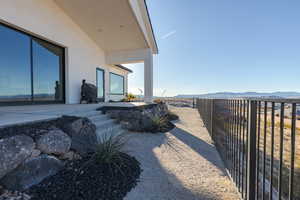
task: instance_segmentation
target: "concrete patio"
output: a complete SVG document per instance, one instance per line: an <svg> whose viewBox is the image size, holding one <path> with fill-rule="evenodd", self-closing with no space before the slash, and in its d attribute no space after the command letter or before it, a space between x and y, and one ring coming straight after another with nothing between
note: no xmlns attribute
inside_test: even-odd
<svg viewBox="0 0 300 200"><path fill-rule="evenodd" d="M105 106L128 107L132 107L144 105L146 104L142 102L134 102L126 103L128 102L113 103L103 102L105 103L93 104L62 104L40 105L14 106L0 107L0 127L8 126L16 124L20 124L37 121L48 120L57 118L63 115L84 116L88 114L86 113L94 112L97 108Z"/></svg>

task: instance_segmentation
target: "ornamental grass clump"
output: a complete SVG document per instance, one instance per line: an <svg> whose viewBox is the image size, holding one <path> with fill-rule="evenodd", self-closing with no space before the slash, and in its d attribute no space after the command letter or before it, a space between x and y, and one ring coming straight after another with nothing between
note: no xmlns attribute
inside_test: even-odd
<svg viewBox="0 0 300 200"><path fill-rule="evenodd" d="M169 110L167 114L167 117L169 121L178 120L179 118L179 116L173 112Z"/></svg>
<svg viewBox="0 0 300 200"><path fill-rule="evenodd" d="M121 153L126 143L126 141L123 136L117 136L109 135L109 136L106 134L100 138L99 139L99 143L97 146L96 151L94 155L96 162L100 164L112 164L116 162L118 162L122 160L122 156L123 154Z"/></svg>
<svg viewBox="0 0 300 200"><path fill-rule="evenodd" d="M163 132L167 127L168 129L169 121L167 117L165 117L155 116L150 120L152 120L153 128L154 129L153 132Z"/></svg>

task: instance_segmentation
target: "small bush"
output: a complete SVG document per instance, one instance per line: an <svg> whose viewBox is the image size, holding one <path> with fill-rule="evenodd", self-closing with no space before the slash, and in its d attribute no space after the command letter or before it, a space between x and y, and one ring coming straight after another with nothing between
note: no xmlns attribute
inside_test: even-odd
<svg viewBox="0 0 300 200"><path fill-rule="evenodd" d="M179 116L173 112L172 111L168 111L167 117L169 121L178 120L179 118Z"/></svg>
<svg viewBox="0 0 300 200"><path fill-rule="evenodd" d="M155 98L154 103L160 104L165 103L164 100L160 99L156 99Z"/></svg>
<svg viewBox="0 0 300 200"><path fill-rule="evenodd" d="M99 143L97 146L96 152L95 152L94 156L97 163L102 164L113 164L114 162L118 162L121 160L122 160L121 152L126 142L121 136L117 136L115 137L111 135L109 136L105 135L99 139Z"/></svg>
<svg viewBox="0 0 300 200"><path fill-rule="evenodd" d="M129 102L134 101L138 98L134 95L135 94L130 93L126 94L126 97L120 101L124 102Z"/></svg>
<svg viewBox="0 0 300 200"><path fill-rule="evenodd" d="M153 124L153 132L160 132L164 130L164 129L168 127L169 122L167 117L160 117L156 116L151 119Z"/></svg>

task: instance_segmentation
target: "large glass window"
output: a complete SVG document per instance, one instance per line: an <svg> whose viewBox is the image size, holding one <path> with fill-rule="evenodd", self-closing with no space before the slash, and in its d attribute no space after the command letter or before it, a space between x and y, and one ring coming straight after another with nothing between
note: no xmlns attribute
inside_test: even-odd
<svg viewBox="0 0 300 200"><path fill-rule="evenodd" d="M62 77L60 77L61 71L60 73L62 62L63 51L61 48L40 40L34 39L33 42L33 78L34 100L40 101L63 100L63 96Z"/></svg>
<svg viewBox="0 0 300 200"><path fill-rule="evenodd" d="M0 24L0 102L31 102L50 101L63 102L64 98L63 67L63 56L64 52L63 48L59 47L24 33Z"/></svg>
<svg viewBox="0 0 300 200"><path fill-rule="evenodd" d="M97 78L96 76L97 82L97 95L98 99L104 101L104 70L98 68L96 71L97 75L96 73Z"/></svg>
<svg viewBox="0 0 300 200"><path fill-rule="evenodd" d="M30 101L32 97L31 92L31 74L30 51L30 37L21 33L8 28L0 24L0 102L5 101Z"/></svg>
<svg viewBox="0 0 300 200"><path fill-rule="evenodd" d="M110 73L110 93L112 94L119 95L123 95L124 93L124 77L120 75L112 73Z"/></svg>

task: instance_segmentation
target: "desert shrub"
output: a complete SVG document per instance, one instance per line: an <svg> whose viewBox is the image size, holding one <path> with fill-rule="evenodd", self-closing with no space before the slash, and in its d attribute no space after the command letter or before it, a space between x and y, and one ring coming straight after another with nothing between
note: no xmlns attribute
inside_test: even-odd
<svg viewBox="0 0 300 200"><path fill-rule="evenodd" d="M179 116L173 112L169 110L167 114L167 117L169 121L178 120L179 118Z"/></svg>
<svg viewBox="0 0 300 200"><path fill-rule="evenodd" d="M168 127L169 123L169 121L167 117L162 117L156 116L151 119L152 120L153 130L152 132L158 132L162 131L166 128Z"/></svg>
<svg viewBox="0 0 300 200"><path fill-rule="evenodd" d="M161 99L156 99L155 98L154 103L160 104L165 103L165 101Z"/></svg>
<svg viewBox="0 0 300 200"><path fill-rule="evenodd" d="M125 139L121 136L105 135L100 138L99 139L99 143L97 146L96 151L94 155L94 157L97 163L102 164L112 164L115 162L120 162L118 161L122 160L122 155L121 153L123 148L126 143Z"/></svg>
<svg viewBox="0 0 300 200"><path fill-rule="evenodd" d="M136 100L137 98L134 94L130 93L126 94L126 97L120 101L124 102L130 102Z"/></svg>

